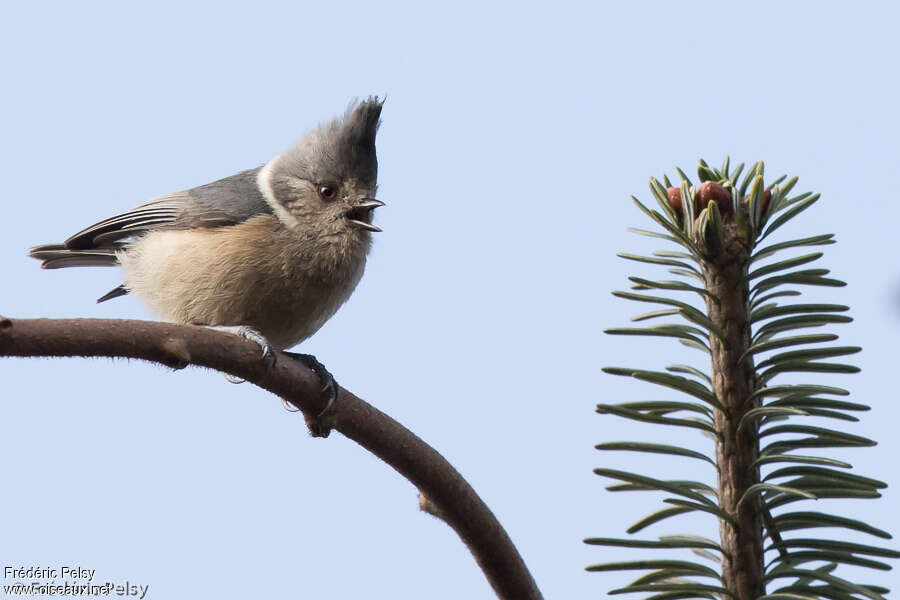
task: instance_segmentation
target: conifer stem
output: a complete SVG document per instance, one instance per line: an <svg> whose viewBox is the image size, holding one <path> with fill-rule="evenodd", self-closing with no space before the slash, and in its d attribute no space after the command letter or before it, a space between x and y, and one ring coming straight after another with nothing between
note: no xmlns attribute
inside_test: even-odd
<svg viewBox="0 0 900 600"><path fill-rule="evenodd" d="M720 535L723 552L722 565L723 586L731 592L736 600L752 600L764 595L762 519L756 501L740 502L746 491L760 480L759 468L754 463L758 456L757 422L746 422L740 427L743 416L760 404L752 396L754 385L754 366L752 357L741 358L751 341L747 268L749 259L748 251L730 226L723 230L725 237L724 252L717 257L703 259L702 264L707 289L713 296L707 299L708 316L723 334L724 340L711 335L710 344L712 362L711 373L713 391L722 408L715 410L714 423L716 434L716 458L718 469L718 505L734 519L734 523L720 519Z"/></svg>

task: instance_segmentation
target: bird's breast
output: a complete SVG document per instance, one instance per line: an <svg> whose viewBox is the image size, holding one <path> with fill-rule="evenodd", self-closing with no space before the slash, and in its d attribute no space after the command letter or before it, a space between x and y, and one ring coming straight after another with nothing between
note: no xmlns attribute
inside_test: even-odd
<svg viewBox="0 0 900 600"><path fill-rule="evenodd" d="M152 231L132 243L119 257L126 274L126 287L155 313L174 322L210 325L247 325L257 329L277 348L288 348L315 333L349 297L363 274L368 243L357 236L302 236L284 226L274 215L256 215L239 225L206 229Z"/></svg>

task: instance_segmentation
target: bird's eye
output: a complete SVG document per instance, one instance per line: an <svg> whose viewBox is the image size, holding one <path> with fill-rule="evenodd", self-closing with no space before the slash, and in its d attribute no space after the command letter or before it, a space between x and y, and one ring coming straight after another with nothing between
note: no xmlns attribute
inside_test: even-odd
<svg viewBox="0 0 900 600"><path fill-rule="evenodd" d="M319 195L323 200L330 201L335 199L337 195L337 187L332 185L321 185L318 190Z"/></svg>

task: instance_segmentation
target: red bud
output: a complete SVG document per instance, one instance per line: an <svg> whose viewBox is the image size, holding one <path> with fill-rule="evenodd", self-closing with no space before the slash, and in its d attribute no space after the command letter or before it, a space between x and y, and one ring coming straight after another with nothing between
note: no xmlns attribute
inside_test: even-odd
<svg viewBox="0 0 900 600"><path fill-rule="evenodd" d="M699 190L695 193L693 201L694 203L694 211L696 217L700 212L705 209L708 202L708 197L704 197Z"/></svg>
<svg viewBox="0 0 900 600"><path fill-rule="evenodd" d="M733 210L733 204L730 192L729 194L728 192L727 199L721 198L717 199L717 202L720 213L724 216L732 215L734 211Z"/></svg>
<svg viewBox="0 0 900 600"><path fill-rule="evenodd" d="M683 211L680 188L674 187L669 187L667 190L667 195L669 203L678 217L681 218Z"/></svg>
<svg viewBox="0 0 900 600"><path fill-rule="evenodd" d="M720 184L712 181L705 181L699 188L695 196L695 212L696 214L705 209L710 202L716 202L720 212L724 215L730 215L733 211L731 192L727 188Z"/></svg>

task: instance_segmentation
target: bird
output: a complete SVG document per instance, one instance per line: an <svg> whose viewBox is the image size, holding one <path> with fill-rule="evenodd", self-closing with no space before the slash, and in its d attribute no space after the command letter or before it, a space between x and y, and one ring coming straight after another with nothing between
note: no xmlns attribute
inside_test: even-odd
<svg viewBox="0 0 900 600"><path fill-rule="evenodd" d="M371 244L371 233L382 231L372 223L373 211L385 203L375 198L377 186L377 160L375 142L384 100L374 96L351 102L345 113L308 131L295 144L265 164L198 187L159 196L131 210L100 221L75 233L62 243L35 246L28 253L47 269L89 266L120 266L125 282L99 298L98 303L131 293L165 321L219 328L259 342L265 354L291 347L312 336L348 299L362 277Z"/></svg>

